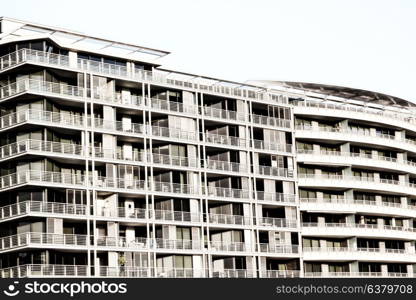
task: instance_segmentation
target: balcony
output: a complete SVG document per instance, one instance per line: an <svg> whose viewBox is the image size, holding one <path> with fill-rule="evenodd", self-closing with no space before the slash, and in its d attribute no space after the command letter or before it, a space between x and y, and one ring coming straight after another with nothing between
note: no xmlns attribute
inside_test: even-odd
<svg viewBox="0 0 416 300"><path fill-rule="evenodd" d="M121 266L115 267L103 266L99 266L97 272L96 276L99 277L123 278L144 278L153 277L153 275L152 268L140 267Z"/></svg>
<svg viewBox="0 0 416 300"><path fill-rule="evenodd" d="M28 232L0 238L0 251L4 251L22 247L50 247L62 249L71 249L79 247L84 248L88 245L88 235L68 234L38 233L37 232Z"/></svg>
<svg viewBox="0 0 416 300"><path fill-rule="evenodd" d="M378 155L371 155L360 153L333 151L331 151L297 150L297 160L301 162L316 163L326 164L345 165L345 166L356 165L378 168L397 170L410 173L416 173L415 169L416 163L406 160L400 161L396 158Z"/></svg>
<svg viewBox="0 0 416 300"><path fill-rule="evenodd" d="M37 171L23 171L11 174L0 177L0 190L3 190L17 186L25 184L38 185L58 185L79 187L80 186L84 187L86 182L84 176L85 175L68 174L59 172Z"/></svg>
<svg viewBox="0 0 416 300"><path fill-rule="evenodd" d="M140 237L136 237L132 239L128 239L124 237L97 236L95 242L93 236L91 236L91 244L96 246L100 248L115 248L126 249L126 248L134 250L145 250L150 248L151 244L151 239L147 238Z"/></svg>
<svg viewBox="0 0 416 300"><path fill-rule="evenodd" d="M260 243L258 246L258 251L265 253L285 254L298 254L299 252L299 247L296 245L289 245L275 244L275 245L267 243Z"/></svg>
<svg viewBox="0 0 416 300"><path fill-rule="evenodd" d="M222 269L224 270L215 271L215 269L212 273L212 277L215 278L255 278L256 276L256 271L249 270L243 269Z"/></svg>
<svg viewBox="0 0 416 300"><path fill-rule="evenodd" d="M156 238L154 242L154 248L156 249L169 250L201 250L203 249L201 240L182 240L178 239L176 240L168 239Z"/></svg>
<svg viewBox="0 0 416 300"><path fill-rule="evenodd" d="M49 155L58 154L63 154L66 158L69 156L75 156L77 157L85 155L84 147L82 145L70 143L63 143L46 141L38 140L27 139L10 144L0 147L0 159L4 160L24 153L37 154Z"/></svg>
<svg viewBox="0 0 416 300"><path fill-rule="evenodd" d="M351 188L373 190L379 190L407 195L416 195L416 185L409 182L403 182L395 180L385 179L372 177L340 175L336 174L310 174L298 173L299 182L299 186L329 187L335 187L349 189Z"/></svg>
<svg viewBox="0 0 416 300"><path fill-rule="evenodd" d="M380 122L381 118L383 123L386 123L415 131L416 118L404 109L401 111L395 111L394 108L389 107L377 108L372 108L367 106L355 105L348 105L343 103L325 102L321 102L310 100L306 100L304 101L300 101L292 102L295 106L294 110L295 114L303 112L310 114L327 115L329 114L335 117L349 118L354 119L362 119L367 121Z"/></svg>
<svg viewBox="0 0 416 300"><path fill-rule="evenodd" d="M270 126L274 128L282 128L284 129L291 128L291 120L282 119L278 118L260 115L254 114L251 115L252 119L252 123L265 126Z"/></svg>
<svg viewBox="0 0 416 300"><path fill-rule="evenodd" d="M119 218L133 220L144 220L148 219L148 214L147 210L142 208L128 209L124 207L118 207L118 209L114 211L115 210L104 208L99 209L96 213L97 218L98 217L111 218Z"/></svg>
<svg viewBox="0 0 416 300"><path fill-rule="evenodd" d="M208 160L205 160L206 164L206 168L211 170L215 170L223 172L229 172L246 173L250 170L249 169L246 165L234 162L206 159Z"/></svg>
<svg viewBox="0 0 416 300"><path fill-rule="evenodd" d="M137 123L130 123L128 124L121 121L111 121L98 118L94 118L94 129L101 131L106 131L115 132L123 134L141 135L145 134L145 128L143 124Z"/></svg>
<svg viewBox="0 0 416 300"><path fill-rule="evenodd" d="M55 112L45 111L39 110L29 109L23 111L6 115L0 118L0 129L4 130L4 129L25 123L31 123L43 125L49 125L62 127L66 128L83 129L85 119L81 116L63 112Z"/></svg>
<svg viewBox="0 0 416 300"><path fill-rule="evenodd" d="M248 190L237 189L229 188L225 188L210 186L208 186L207 193L208 197L228 198L233 199L250 199L250 191Z"/></svg>
<svg viewBox="0 0 416 300"><path fill-rule="evenodd" d="M293 170L285 168L280 168L276 167L259 165L260 166L253 166L255 173L262 176L284 177L287 178L293 178L294 175Z"/></svg>
<svg viewBox="0 0 416 300"><path fill-rule="evenodd" d="M243 242L233 242L215 241L211 241L209 242L210 248L211 250L217 252L240 252L251 251L251 249L247 249L247 245Z"/></svg>
<svg viewBox="0 0 416 300"><path fill-rule="evenodd" d="M416 207L408 204L382 201L361 200L349 198L336 198L332 199L320 198L300 198L300 209L304 211L340 211L354 213L360 212L369 213L376 213L382 215L399 215L411 217L416 217Z"/></svg>
<svg viewBox="0 0 416 300"><path fill-rule="evenodd" d="M271 227L281 228L284 229L289 228L289 229L293 228L297 228L297 220L293 219L278 218L266 217L259 217L258 220L258 226Z"/></svg>
<svg viewBox="0 0 416 300"><path fill-rule="evenodd" d="M225 135L221 135L209 133L205 133L205 142L209 144L218 145L232 146L234 147L245 148L249 145L248 144L247 140L242 138L231 136Z"/></svg>
<svg viewBox="0 0 416 300"><path fill-rule="evenodd" d="M245 122L246 120L246 113L228 110L220 109L208 106L203 106L204 117L223 120L228 121L234 121Z"/></svg>
<svg viewBox="0 0 416 300"><path fill-rule="evenodd" d="M187 184L172 183L170 182L153 181L152 186L153 184L153 191L156 192L174 194L196 195L199 193L198 188L194 186Z"/></svg>
<svg viewBox="0 0 416 300"><path fill-rule="evenodd" d="M154 210L152 214L153 215L155 220L173 222L187 222L197 223L201 222L202 218L201 219L202 215L198 213L194 213L182 211L162 210Z"/></svg>
<svg viewBox="0 0 416 300"><path fill-rule="evenodd" d="M191 142L194 142L199 141L199 133L194 131L186 131L176 128L163 127L155 126L150 126L148 130L148 134L149 132L153 137L157 137L169 138L175 140Z"/></svg>
<svg viewBox="0 0 416 300"><path fill-rule="evenodd" d="M58 83L29 79L25 79L23 80L19 80L14 83L4 86L0 88L0 99L3 100L25 92L35 94L48 95L75 98L80 98L84 97L85 89L81 87Z"/></svg>
<svg viewBox="0 0 416 300"><path fill-rule="evenodd" d="M264 270L260 271L261 278L296 278L300 277L300 271L298 270Z"/></svg>
<svg viewBox="0 0 416 300"><path fill-rule="evenodd" d="M207 78L191 76L168 71L157 70L153 72L141 70L130 70L126 67L113 64L103 63L90 60L78 59L76 68L70 65L69 56L28 49L22 49L15 52L5 55L0 58L0 70L3 71L23 63L30 63L68 69L69 68L78 71L89 71L100 74L142 81L147 81L152 83L188 89L196 89L208 93L231 97L240 97L260 100L280 104L287 104L287 99L281 95L267 93L263 88L255 86L246 85L242 87L241 84L215 80Z"/></svg>
<svg viewBox="0 0 416 300"><path fill-rule="evenodd" d="M381 261L407 262L414 263L416 260L416 256L414 252L413 253L404 249L376 248L365 248L343 247L305 247L303 250L303 254L304 260L317 261L323 261L327 260L332 261Z"/></svg>
<svg viewBox="0 0 416 300"><path fill-rule="evenodd" d="M148 155L148 161L158 165L175 166L179 167L194 168L198 167L198 162L196 159L192 159L187 157L181 156L166 155L164 154L153 153Z"/></svg>
<svg viewBox="0 0 416 300"><path fill-rule="evenodd" d="M70 265L36 264L27 264L13 267L0 269L0 278L10 278L45 277L52 277L56 278L67 277L88 277L88 265Z"/></svg>
<svg viewBox="0 0 416 300"><path fill-rule="evenodd" d="M246 216L239 215L221 214L208 214L208 217L209 223L213 224L224 225L245 225L243 226L251 225L251 218Z"/></svg>
<svg viewBox="0 0 416 300"><path fill-rule="evenodd" d="M287 204L295 204L296 202L296 198L295 194L274 193L272 193L261 191L257 191L256 193L256 197L258 201L270 202L275 204L277 203L281 203L282 205Z"/></svg>
<svg viewBox="0 0 416 300"><path fill-rule="evenodd" d="M88 211L86 205L76 204L70 204L55 202L28 201L23 201L17 203L0 207L0 220L5 220L16 217L30 214L33 215L41 215L45 214L60 215L65 215L71 217L86 217Z"/></svg>
<svg viewBox="0 0 416 300"><path fill-rule="evenodd" d="M412 228L399 226L369 224L347 223L307 223L302 223L302 233L304 236L317 235L317 236L340 237L359 236L370 237L384 238L388 237L407 240L411 240L416 239L416 228Z"/></svg>
<svg viewBox="0 0 416 300"><path fill-rule="evenodd" d="M284 144L269 142L262 140L253 139L252 141L253 145L253 148L257 150L263 150L267 152L271 152L275 155L275 152L279 152L289 154L291 154L292 150L292 145L290 144Z"/></svg>
<svg viewBox="0 0 416 300"><path fill-rule="evenodd" d="M325 272L327 273L319 272L305 272L304 276L307 277L318 277L316 278L322 277L326 278L341 277L364 277L368 278L379 277L412 277L407 273L396 273L368 272Z"/></svg>
<svg viewBox="0 0 416 300"><path fill-rule="evenodd" d="M163 100L165 99L160 99L152 97L153 98L147 98L150 107L154 110L166 111L178 113L184 114L183 113L192 115L193 116L197 115L199 112L198 106L196 105L189 105L178 102Z"/></svg>
<svg viewBox="0 0 416 300"><path fill-rule="evenodd" d="M355 129L350 128L328 127L322 126L314 127L307 124L300 124L296 126L296 138L304 138L317 140L321 139L326 140L331 140L352 141L365 144L371 144L390 147L397 149L410 151L411 152L416 152L416 141L410 139L397 137L392 135Z"/></svg>
<svg viewBox="0 0 416 300"><path fill-rule="evenodd" d="M98 176L92 181L91 185L98 189L109 190L127 190L137 192L142 192L146 189L146 185L144 180L138 180L131 178L115 178Z"/></svg>

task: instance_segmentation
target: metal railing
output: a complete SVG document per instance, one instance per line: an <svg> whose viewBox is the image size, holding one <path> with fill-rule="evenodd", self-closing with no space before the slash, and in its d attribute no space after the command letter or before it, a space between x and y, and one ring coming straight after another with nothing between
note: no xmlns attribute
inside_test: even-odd
<svg viewBox="0 0 416 300"><path fill-rule="evenodd" d="M299 246L297 245L290 245L278 244L260 243L258 246L258 251L267 253L271 253L290 254L295 254L299 253Z"/></svg>
<svg viewBox="0 0 416 300"><path fill-rule="evenodd" d="M168 239L156 238L154 241L154 248L157 249L163 249L167 250L171 249L182 250L200 250L203 248L202 245L202 241L200 240L184 240L178 239L174 240L172 239Z"/></svg>
<svg viewBox="0 0 416 300"><path fill-rule="evenodd" d="M294 203L296 202L296 198L295 194L274 193L273 193L261 191L257 191L256 193L256 197L258 201L269 201L273 202L290 203Z"/></svg>
<svg viewBox="0 0 416 300"><path fill-rule="evenodd" d="M339 104L327 102L320 102L308 100L302 101L296 101L292 102L293 105L301 107L309 107L322 109L339 110L352 112L357 113L361 113L370 114L378 116L381 116L410 123L412 124L416 124L416 117L408 112L401 112L387 111L383 109L379 109L366 107L357 105L353 105Z"/></svg>
<svg viewBox="0 0 416 300"><path fill-rule="evenodd" d="M286 128L290 128L291 126L291 120L284 119L262 115L252 114L251 116L253 123L257 124L262 125L277 127Z"/></svg>
<svg viewBox="0 0 416 300"><path fill-rule="evenodd" d="M293 219L278 218L266 217L259 217L259 226L269 226L273 227L290 228L296 228L297 226L297 221Z"/></svg>
<svg viewBox="0 0 416 300"><path fill-rule="evenodd" d="M175 112L180 113L184 113L193 115L197 115L199 112L198 106L196 105L184 104L180 102L169 101L164 99L160 99L152 97L153 98L147 98L148 104L149 107L153 109L165 111Z"/></svg>
<svg viewBox="0 0 416 300"><path fill-rule="evenodd" d="M164 210L158 210L156 209L152 211L152 216L157 220L169 221L186 222L201 222L201 219L202 215L198 213L194 213L182 211Z"/></svg>
<svg viewBox="0 0 416 300"><path fill-rule="evenodd" d="M207 143L225 145L240 147L247 147L248 145L247 140L242 138L232 136L215 134L211 133L205 133L205 142Z"/></svg>
<svg viewBox="0 0 416 300"><path fill-rule="evenodd" d="M47 264L27 264L6 268L0 269L0 278L13 278L36 277L84 277L88 276L88 265L69 265Z"/></svg>
<svg viewBox="0 0 416 300"><path fill-rule="evenodd" d="M87 239L88 239L87 235L69 234L40 233L38 232L28 232L0 238L0 250L6 250L15 248L19 247L35 245L33 246L64 246L70 248L75 246L79 246L86 247L88 242Z"/></svg>
<svg viewBox="0 0 416 300"><path fill-rule="evenodd" d="M41 152L81 156L85 154L84 148L82 145L71 143L64 143L47 141L28 139L5 145L0 147L0 159L4 159L20 154L31 151L32 152Z"/></svg>
<svg viewBox="0 0 416 300"><path fill-rule="evenodd" d="M240 215L220 214L215 214L209 213L208 216L209 223L216 224L237 225L250 225L251 223L251 218L246 216Z"/></svg>
<svg viewBox="0 0 416 300"><path fill-rule="evenodd" d="M208 106L203 106L204 117L208 117L218 119L228 120L245 122L246 120L246 115L248 114L241 112L228 110L216 108Z"/></svg>
<svg viewBox="0 0 416 300"><path fill-rule="evenodd" d="M232 242L214 241L210 241L209 244L210 248L212 251L229 252L242 252L249 251L252 249L248 249L247 245L243 242Z"/></svg>
<svg viewBox="0 0 416 300"><path fill-rule="evenodd" d="M245 199L249 199L250 197L250 191L241 189L225 188L210 186L208 186L207 193L208 196L224 198Z"/></svg>

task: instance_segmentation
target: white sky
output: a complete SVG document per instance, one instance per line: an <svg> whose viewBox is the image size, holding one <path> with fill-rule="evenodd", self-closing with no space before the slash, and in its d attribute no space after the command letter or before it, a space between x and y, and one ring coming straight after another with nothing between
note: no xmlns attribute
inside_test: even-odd
<svg viewBox="0 0 416 300"><path fill-rule="evenodd" d="M93 35L170 51L170 55L160 61L166 68L236 81L257 80L273 80L300 81L340 85L377 91L416 101L416 0L257 0L253 1L237 0L146 0L68 0L64 1L50 0L14 0L1 2L1 15L70 29Z"/></svg>

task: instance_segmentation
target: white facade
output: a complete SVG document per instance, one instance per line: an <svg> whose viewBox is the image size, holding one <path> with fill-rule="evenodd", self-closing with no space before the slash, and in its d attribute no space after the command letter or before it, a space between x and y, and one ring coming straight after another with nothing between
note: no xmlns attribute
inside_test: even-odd
<svg viewBox="0 0 416 300"><path fill-rule="evenodd" d="M416 131L411 104L403 100L397 105L374 105L367 99L352 100L284 83L242 84L164 70L153 61L168 52L91 37L61 29L4 18L1 22L0 45L0 131L1 197L0 218L3 228L0 239L0 277L68 276L117 277L250 277L355 276L413 276L416 233L414 226L416 191Z"/></svg>

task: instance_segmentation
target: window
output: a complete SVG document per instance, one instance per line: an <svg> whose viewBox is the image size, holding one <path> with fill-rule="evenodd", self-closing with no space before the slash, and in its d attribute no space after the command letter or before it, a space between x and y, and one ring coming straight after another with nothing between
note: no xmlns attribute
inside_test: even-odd
<svg viewBox="0 0 416 300"><path fill-rule="evenodd" d="M179 240L191 240L191 229L189 228L185 228L177 227L176 230L176 239Z"/></svg>

